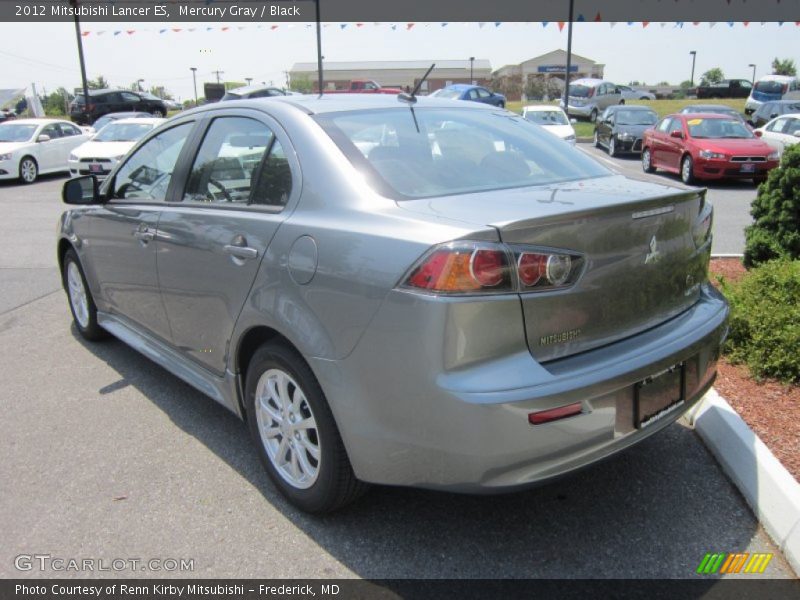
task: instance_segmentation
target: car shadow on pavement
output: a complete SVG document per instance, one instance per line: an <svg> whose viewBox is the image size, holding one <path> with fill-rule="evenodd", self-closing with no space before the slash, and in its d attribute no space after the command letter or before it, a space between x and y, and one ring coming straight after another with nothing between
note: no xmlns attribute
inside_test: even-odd
<svg viewBox="0 0 800 600"><path fill-rule="evenodd" d="M750 544L758 525L748 508L693 431L676 424L614 458L536 489L504 495L470 496L422 490L376 486L352 506L327 516L309 516L289 505L270 483L249 440L247 428L237 417L116 339L101 343L86 343L72 326L74 339L120 374L120 381L96 391L103 395L127 386L133 386L185 433L191 435L242 476L287 519L355 575L368 578L697 578L694 572L707 551L742 551Z"/></svg>
<svg viewBox="0 0 800 600"><path fill-rule="evenodd" d="M63 180L69 179L69 173L52 173L50 174L45 174L39 175L37 179L31 184L27 184L18 179L0 180L0 189L4 189L6 190L15 188L24 189L29 189L41 182Z"/></svg>

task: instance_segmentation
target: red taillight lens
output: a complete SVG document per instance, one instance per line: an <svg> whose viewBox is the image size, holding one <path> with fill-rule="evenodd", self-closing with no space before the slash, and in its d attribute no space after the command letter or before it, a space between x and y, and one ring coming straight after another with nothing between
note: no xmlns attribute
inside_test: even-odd
<svg viewBox="0 0 800 600"><path fill-rule="evenodd" d="M580 414L582 410L581 402L543 411L528 414L528 419L530 424L537 425L546 423Z"/></svg>
<svg viewBox="0 0 800 600"><path fill-rule="evenodd" d="M441 293L505 292L513 291L508 255L502 245L475 242L449 243L434 250L421 260L413 269L405 281L404 286Z"/></svg>
<svg viewBox="0 0 800 600"><path fill-rule="evenodd" d="M546 270L547 256L542 254L532 253L520 253L518 260L518 272L519 278L522 284L529 287L535 286L545 274Z"/></svg>

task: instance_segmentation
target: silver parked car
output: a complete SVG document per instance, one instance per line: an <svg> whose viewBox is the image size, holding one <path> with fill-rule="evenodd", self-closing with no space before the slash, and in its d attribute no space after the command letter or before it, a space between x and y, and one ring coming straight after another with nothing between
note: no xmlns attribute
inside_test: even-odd
<svg viewBox="0 0 800 600"><path fill-rule="evenodd" d="M707 281L712 213L704 191L675 189L619 177L523 117L479 103L376 95L274 98L215 104L181 113L143 138L100 187L91 175L65 183L63 201L76 206L62 214L57 255L76 329L89 341L113 334L246 420L262 461L274 484L297 506L315 512L334 510L359 496L368 482L471 492L516 490L583 467L636 443L672 423L712 385L718 351L726 332L727 305Z"/></svg>
<svg viewBox="0 0 800 600"><path fill-rule="evenodd" d="M563 97L560 101L560 105L570 116L585 117L594 123L599 115L609 106L626 103L621 91L616 84L604 80L589 78L583 78L571 82L569 86L568 106L565 107Z"/></svg>

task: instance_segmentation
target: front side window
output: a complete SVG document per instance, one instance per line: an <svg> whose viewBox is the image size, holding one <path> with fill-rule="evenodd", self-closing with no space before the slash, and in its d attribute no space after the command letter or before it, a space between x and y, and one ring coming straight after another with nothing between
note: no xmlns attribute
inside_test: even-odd
<svg viewBox="0 0 800 600"><path fill-rule="evenodd" d="M668 134L671 134L676 131L682 132L683 131L682 124L680 119L674 119L670 124L668 130Z"/></svg>
<svg viewBox="0 0 800 600"><path fill-rule="evenodd" d="M150 139L131 156L116 174L112 195L112 199L164 201L166 196L174 169L181 151L194 124L184 123L161 133Z"/></svg>
<svg viewBox="0 0 800 600"><path fill-rule="evenodd" d="M50 137L50 139L56 139L62 137L60 129L57 124L51 124L43 128L40 135L46 135Z"/></svg>
<svg viewBox="0 0 800 600"><path fill-rule="evenodd" d="M260 168L266 155L275 151L276 137L266 125L254 119L238 117L222 117L214 120L208 130L195 159L183 197L184 202L214 203L273 204L264 197L265 189L258 180ZM270 163L271 154L265 165Z"/></svg>
<svg viewBox="0 0 800 600"><path fill-rule="evenodd" d="M673 120L669 118L665 118L658 124L657 129L659 132L666 133L669 129L670 126Z"/></svg>
<svg viewBox="0 0 800 600"><path fill-rule="evenodd" d="M487 90L482 88L478 88L477 91L479 99L480 98L487 98L491 97L491 93Z"/></svg>
<svg viewBox="0 0 800 600"><path fill-rule="evenodd" d="M608 171L586 155L566 145L552 144L552 135L519 116L502 112L455 108L399 108L319 114L315 118L355 166L364 173L366 180L379 192L398 199L429 197L541 185L609 175Z"/></svg>
<svg viewBox="0 0 800 600"><path fill-rule="evenodd" d="M122 102L131 103L137 103L141 101L141 98L137 95L126 92L121 92Z"/></svg>

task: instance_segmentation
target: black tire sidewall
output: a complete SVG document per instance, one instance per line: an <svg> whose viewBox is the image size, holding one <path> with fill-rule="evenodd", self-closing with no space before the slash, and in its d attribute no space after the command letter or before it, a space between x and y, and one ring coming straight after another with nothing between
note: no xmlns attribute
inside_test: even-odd
<svg viewBox="0 0 800 600"><path fill-rule="evenodd" d="M245 406L249 430L260 459L273 483L295 505L308 512L315 513L327 512L339 506L336 496L338 472L346 465L338 464L342 456L343 445L332 414L319 384L303 358L295 351L280 343L267 343L254 354L248 367L245 385ZM309 489L299 489L294 487L282 478L268 456L261 438L255 408L255 391L260 378L268 369L281 369L291 376L301 388L315 418L320 449L319 473L316 481ZM351 469L348 462L346 468Z"/></svg>
<svg viewBox="0 0 800 600"><path fill-rule="evenodd" d="M90 341L97 341L103 339L109 335L103 328L99 326L97 319L97 310L81 264L74 249L69 249L65 254L63 259L62 282L65 291L67 295L68 303L73 319L74 324L81 336ZM89 321L86 327L81 326L76 316L69 291L68 278L67 274L69 266L73 261L76 265L80 275L87 298L88 315Z"/></svg>

